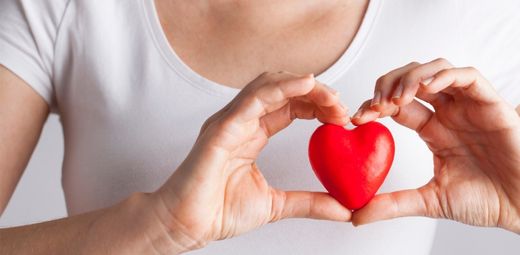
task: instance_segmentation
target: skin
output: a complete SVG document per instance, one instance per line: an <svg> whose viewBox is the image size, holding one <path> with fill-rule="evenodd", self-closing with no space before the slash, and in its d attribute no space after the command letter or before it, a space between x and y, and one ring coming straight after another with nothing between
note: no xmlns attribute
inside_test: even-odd
<svg viewBox="0 0 520 255"><path fill-rule="evenodd" d="M4 210L7 203L13 192L27 164L31 154L39 138L44 123L49 113L48 107L45 101L34 93L29 86L25 85L23 81L1 66L0 68L0 142L0 182L0 214Z"/></svg>
<svg viewBox="0 0 520 255"><path fill-rule="evenodd" d="M354 117L353 122L359 125L386 116L391 116L397 122L417 132L426 143L434 156L434 176L429 183L419 188L378 195L365 207L354 213L352 222L357 225L404 216L421 216L449 219L476 226L500 227L520 234L520 127L519 106L516 110L499 96L488 81L474 67L454 68L447 60L438 59L425 64L413 63L390 72L378 80L373 99L366 101ZM427 108L416 99L420 99L432 105L434 112Z"/></svg>
<svg viewBox="0 0 520 255"><path fill-rule="evenodd" d="M347 123L346 109L340 105L336 93L325 86L314 82L314 78L286 73L260 75L267 70L291 70L300 73L319 73L335 61L347 47L361 21L367 1L323 1L319 7L314 1L301 2L297 1L252 1L246 5L241 1L198 1L190 5L197 8L188 9L184 1L174 2L157 1L158 10L171 9L170 17L184 17L178 20L171 20L167 14L159 13L166 33L174 32L193 43L171 42L190 65L199 61L222 57L222 63L211 63L210 67L230 65L218 71L233 79L221 81L238 88L245 88L240 97L231 102L234 114L247 113L257 110L260 102L268 108L265 115L247 123L247 127L257 131L252 138L243 127L244 123L235 124L231 111L221 111L207 122L190 155L165 185L156 192L148 194L136 193L120 203L105 209L48 222L0 230L0 254L41 252L47 254L93 253L98 254L174 254L201 247L212 240L225 239L271 222L290 217L301 217L345 221L349 221L351 213L326 194L300 191L286 192L273 189L264 180L254 162L255 157L268 138L296 118L314 118L339 124ZM23 81L0 65L0 177L0 207L3 211L31 155L49 111L45 101ZM221 26L209 29L195 25L220 20L231 16L230 24L244 24L241 28ZM199 35L207 35L207 38L193 40L194 33L169 29L180 20L186 22ZM246 44L254 42L241 40L243 33L260 35L252 45L257 51L254 55ZM207 77L220 79L203 64L195 69ZM204 50L203 45L195 45L194 41L220 42L216 48ZM240 154L225 152L232 143L243 144ZM286 98L280 89L287 83L293 84L287 92L296 98ZM295 61L299 54L294 48L309 53ZM254 79L255 89L247 89L249 82ZM201 10L206 11L201 19L194 19ZM208 225L199 224L200 218L212 223ZM198 201L206 201L207 207L201 207ZM235 36L227 32L238 28ZM208 218L208 211L214 212L219 211ZM269 19L262 18L270 10ZM233 53L231 46L241 49ZM178 183L183 184L176 187L166 187ZM347 16L342 15L336 10L342 10ZM295 84L302 89L291 89ZM183 10L180 16L175 10ZM258 23L262 19L270 23ZM234 165L222 165L224 161ZM273 98L264 96L274 93ZM337 27L329 25L340 22ZM204 172L213 173L205 177ZM320 14L310 18L310 14ZM291 43L291 48L283 47ZM269 87L260 90L259 86Z"/></svg>
<svg viewBox="0 0 520 255"><path fill-rule="evenodd" d="M334 63L345 51L355 35L368 5L368 0L331 0L321 1L307 0L221 1L202 1L156 0L156 5L163 29L171 45L177 54L188 66L199 74L213 81L236 88L243 88L247 83L266 71L275 72L283 70L301 74L309 73L320 74Z"/></svg>
<svg viewBox="0 0 520 255"><path fill-rule="evenodd" d="M263 74L249 84L224 108L208 119L201 129L200 134L189 155L165 184L155 193L136 193L117 205L101 210L54 221L0 230L0 254L18 253L27 254L37 251L42 253L63 254L79 253L96 254L176 254L203 247L210 241L225 239L241 234L271 222L287 218L307 218L340 221L350 221L351 212L326 193L301 191L282 191L270 187L255 164L256 158L270 137L289 125L295 119L318 119L323 122L345 125L349 122L346 109L340 104L337 92L326 86L315 81L312 75L301 76L284 72ZM0 84L7 84L0 87L0 94L4 100L1 115L5 120L19 115L15 105L21 105L23 100L14 96L18 93L36 104L32 110L41 110L40 130L48 113L48 109L42 99L21 80L5 69L1 68ZM28 130L18 130L12 141L23 140L23 135L32 130L33 118L17 118L11 123ZM10 173L1 168L6 177L2 182L19 179L20 173ZM11 128L5 124L0 133L8 135ZM33 130L32 148L39 134ZM3 193L13 189L2 185ZM31 154L22 150L18 152Z"/></svg>
<svg viewBox="0 0 520 255"><path fill-rule="evenodd" d="M287 72L262 73L267 70L290 70L296 73L320 73L338 58L351 40L360 21L367 1L321 1L319 6L313 5L314 1L307 1L304 8L292 11L290 4L301 3L290 1L250 1L246 2L218 1L219 5L204 5L189 9L186 4L158 0L156 4L175 5L184 15L169 15L159 13L163 27L176 51L194 70L211 79L243 90L233 101L206 121L189 155L164 185L154 193L135 193L117 205L88 213L48 222L0 230L0 254L20 253L69 254L76 253L99 254L176 254L203 247L211 241L229 238L284 218L300 217L348 222L352 214L327 194L302 191L280 191L269 186L254 162L258 154L271 136L287 126L296 118L307 119L317 118L321 121L344 125L349 121L345 109L340 103L336 92L317 82L309 75L298 75ZM49 110L45 102L20 79L4 68L0 67L0 135L3 142L0 146L0 207L5 208L35 146ZM180 22L173 17L195 16L201 10L208 11L197 19L182 19L195 22L173 27ZM192 43L202 41L194 36L208 35L208 40L219 46L214 49ZM194 25L222 20L228 19L227 27L198 27ZM262 18L268 10L277 10L268 19ZM174 30L192 25L193 32ZM245 35L260 35L249 42ZM355 219L363 219L359 210ZM251 17L250 22L243 22L245 17ZM222 62L206 62L215 58ZM235 23L243 26L228 27ZM318 7L320 12L310 12Z"/></svg>

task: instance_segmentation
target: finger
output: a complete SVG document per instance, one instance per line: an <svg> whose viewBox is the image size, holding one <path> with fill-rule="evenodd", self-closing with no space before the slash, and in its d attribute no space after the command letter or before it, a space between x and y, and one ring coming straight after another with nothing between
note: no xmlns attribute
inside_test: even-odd
<svg viewBox="0 0 520 255"><path fill-rule="evenodd" d="M305 75L307 76L293 77L284 77L277 80L271 80L259 79L254 81L240 92L235 99L229 110L229 116L240 122L247 122L251 120L257 119L269 113L281 108L287 103L290 98L307 95L309 93L315 88L316 84L313 75Z"/></svg>
<svg viewBox="0 0 520 255"><path fill-rule="evenodd" d="M283 192L285 191L274 191L270 222L277 221L281 219L292 218L307 218L346 222L351 220L351 211L344 207L336 200L327 193L319 192L293 191Z"/></svg>
<svg viewBox="0 0 520 255"><path fill-rule="evenodd" d="M462 68L452 68L443 70L436 73L431 81L432 82L423 82L423 89L428 93L433 94L455 88L459 92L453 96L466 96L478 102L485 103L495 103L501 100L498 94L488 81L484 78L478 70L472 67L466 67Z"/></svg>
<svg viewBox="0 0 520 255"><path fill-rule="evenodd" d="M339 92L325 85L322 85L326 87L327 88L321 91L326 91L327 95L326 96L331 98L325 99L315 93L311 93L314 95L308 95L297 97L292 98L291 100L296 100L308 103L314 103L318 105L318 107L321 107L325 109L331 107L335 107L339 106L343 112L343 110L348 110L345 105L343 105L339 99ZM317 83L316 89L320 89L319 88L321 84Z"/></svg>
<svg viewBox="0 0 520 255"><path fill-rule="evenodd" d="M388 116L388 114L383 114L395 111L394 105L404 106L414 101L414 98L417 97L427 102L435 102L438 97L424 92L419 89L421 81L429 78L439 71L453 66L446 59L437 59L423 65L413 62L401 68L395 70L380 78L377 83L374 98L372 99L371 108L382 113L381 116ZM364 108L364 111L369 113L372 117L376 115ZM393 104L386 103L391 100Z"/></svg>
<svg viewBox="0 0 520 255"><path fill-rule="evenodd" d="M376 120L376 119L381 117L381 112L374 110L371 106L372 100L366 100L360 107L357 112L353 115L352 119L352 123L357 126ZM398 108L395 106L391 106L393 107L387 107L379 108L382 110L387 110L394 111Z"/></svg>
<svg viewBox="0 0 520 255"><path fill-rule="evenodd" d="M339 93L334 89L328 86L317 81L315 88L307 95L297 98L293 101L301 101L306 102L311 104L306 106L312 106L318 108L314 111L316 112L315 117L322 122L338 124L332 119L342 119L344 123L347 116L348 108L341 103L339 97ZM294 115L303 114L302 110L303 110L309 107L305 107L302 109L298 108L303 104L295 103L291 103L291 110Z"/></svg>
<svg viewBox="0 0 520 255"><path fill-rule="evenodd" d="M345 125L350 122L350 118L348 115L348 109L343 104L339 103L337 105L329 107L315 106L319 109L316 113L316 117L320 122L325 123L330 123L338 125ZM296 105L294 108L295 117L299 118L297 113L301 112ZM334 120L340 121L338 122Z"/></svg>
<svg viewBox="0 0 520 255"><path fill-rule="evenodd" d="M402 106L390 105L383 108L381 112L376 111L368 106L368 101L366 101L354 116L352 120L353 124L357 125L361 125L374 120L390 116L399 124L418 132L420 132L423 128L433 116L433 112L417 100L413 100L412 102L406 105Z"/></svg>
<svg viewBox="0 0 520 255"><path fill-rule="evenodd" d="M420 64L416 62L412 62L404 66L394 70L382 76L376 81L376 85L374 91L374 96L371 102L371 106L377 109L381 109L379 108L391 104L391 96L395 89L395 85L400 81L400 77L412 69L420 65Z"/></svg>
<svg viewBox="0 0 520 255"><path fill-rule="evenodd" d="M294 119L314 119L316 118L323 123L329 123L343 126L349 123L349 118L345 109L339 106L327 107L322 108L317 106L313 103L309 103L299 100L292 101L282 108L276 111L263 116L260 120L260 124L268 138L290 125Z"/></svg>
<svg viewBox="0 0 520 255"><path fill-rule="evenodd" d="M314 80L313 74L299 77L286 72L281 72L275 74L268 78L262 77L255 81L241 92L235 99L230 114L236 114L236 117L243 122L258 118L281 108L292 98L306 98L321 107L338 107L339 100L338 93L331 88Z"/></svg>
<svg viewBox="0 0 520 255"><path fill-rule="evenodd" d="M398 108L398 109L392 116L393 120L401 125L411 129L419 133L423 130L424 126L430 121L434 113L429 109L421 103L414 99L410 104Z"/></svg>
<svg viewBox="0 0 520 255"><path fill-rule="evenodd" d="M319 108L319 112L318 110L316 116L321 122L331 123L331 121L326 119L331 116L335 116L346 117L346 114L348 111L347 107L343 105L340 101L339 97L339 93L334 89L324 84L317 82L316 87L307 95L303 97L297 98L297 99L305 102L312 103ZM292 112L297 112L299 109L294 109L296 110Z"/></svg>
<svg viewBox="0 0 520 255"><path fill-rule="evenodd" d="M315 104L320 106L327 107L333 106L338 104L339 98L339 93L333 88L317 81L316 80L316 85L314 89L302 98L307 98L310 102L314 102Z"/></svg>
<svg viewBox="0 0 520 255"><path fill-rule="evenodd" d="M418 91L417 90L416 98L420 99L425 102L435 107L437 107L440 105L442 105L451 100L453 100L453 98L452 94L447 93L443 92L439 92L435 94L428 93L424 91L423 86L425 85L421 86L420 87Z"/></svg>
<svg viewBox="0 0 520 255"><path fill-rule="evenodd" d="M413 216L423 216L435 218L439 218L442 214L440 208L439 199L429 184L419 189L406 190L378 195L373 198L367 205L353 213L352 218L352 223L356 226L370 223L378 221L391 219L400 217Z"/></svg>
<svg viewBox="0 0 520 255"><path fill-rule="evenodd" d="M427 79L431 77L435 74L442 70L452 68L452 64L444 59L440 58L430 62L420 65L412 69L408 72L402 76L392 96L392 101L396 104L400 106L405 105L413 101L416 96L422 81Z"/></svg>

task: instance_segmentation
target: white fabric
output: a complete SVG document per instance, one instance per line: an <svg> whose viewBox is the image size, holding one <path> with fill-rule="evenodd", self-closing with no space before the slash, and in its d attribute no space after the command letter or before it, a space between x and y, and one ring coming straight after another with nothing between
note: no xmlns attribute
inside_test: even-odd
<svg viewBox="0 0 520 255"><path fill-rule="evenodd" d="M227 103L239 91L207 80L190 69L172 51L159 24L152 0L116 0L94 1L68 0L1 0L0 5L0 63L21 77L41 95L61 117L65 138L65 153L63 165L63 184L68 210L71 215L112 205L136 191L154 191L167 179L189 151L204 120ZM520 103L520 18L520 1L449 0L429 1L405 0L372 0L355 40L339 61L317 78L336 88L350 108L354 109L371 96L376 78L390 70L412 61L427 61L443 56L458 65L477 66L510 102L516 105ZM194 254L403 254L428 254L434 237L435 221L421 218L406 218L355 228L349 224L306 220L286 220L230 240L215 242ZM276 187L287 189L324 190L309 168L307 156L308 139L318 123L314 121L298 121L270 141L258 163L269 182ZM432 177L431 155L416 134L388 120L383 120L395 136L397 147L395 163L381 191L419 187Z"/></svg>

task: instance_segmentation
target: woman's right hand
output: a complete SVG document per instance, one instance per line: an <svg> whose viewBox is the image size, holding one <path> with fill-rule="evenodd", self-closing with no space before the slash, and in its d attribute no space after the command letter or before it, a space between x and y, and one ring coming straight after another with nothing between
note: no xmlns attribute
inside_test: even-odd
<svg viewBox="0 0 520 255"><path fill-rule="evenodd" d="M202 127L198 139L187 157L170 178L158 191L151 195L156 198L156 212L171 239L170 243L157 248L178 252L200 248L211 241L229 238L281 219L298 217L342 221L350 221L351 212L326 193L317 192L295 191L285 192L269 186L255 163L257 157L269 138L287 126L295 119L312 119L316 118L322 122L344 125L348 123L347 111L340 103L337 93L328 87L317 82L312 75L298 76L284 72L262 74L243 89L228 105L208 119Z"/></svg>

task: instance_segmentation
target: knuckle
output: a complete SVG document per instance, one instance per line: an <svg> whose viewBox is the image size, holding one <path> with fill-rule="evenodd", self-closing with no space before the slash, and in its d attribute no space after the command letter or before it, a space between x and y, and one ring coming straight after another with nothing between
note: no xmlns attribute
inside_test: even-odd
<svg viewBox="0 0 520 255"><path fill-rule="evenodd" d="M444 69L438 72L435 76L437 78L441 77L452 76L454 71L455 70L451 68L449 69Z"/></svg>
<svg viewBox="0 0 520 255"><path fill-rule="evenodd" d="M452 66L452 64L446 59L441 57L436 59L432 62L437 63L444 66Z"/></svg>
<svg viewBox="0 0 520 255"><path fill-rule="evenodd" d="M277 80L273 82L273 85L277 87L282 87L286 82L286 80Z"/></svg>
<svg viewBox="0 0 520 255"><path fill-rule="evenodd" d="M245 96L234 108L235 113L249 111L253 109L257 109L260 107L263 111L262 115L266 114L266 110L268 107L268 103L264 100L262 95L263 93L261 89L260 89ZM234 115L231 112L230 115Z"/></svg>
<svg viewBox="0 0 520 255"><path fill-rule="evenodd" d="M265 71L263 72L258 76L261 77L269 77L272 73Z"/></svg>
<svg viewBox="0 0 520 255"><path fill-rule="evenodd" d="M271 73L265 72L263 72L254 79L247 84L240 92L239 94L251 93L249 92L259 88L257 87L273 79L270 74Z"/></svg>
<svg viewBox="0 0 520 255"><path fill-rule="evenodd" d="M206 143L210 142L210 143L223 140L225 137L226 131L227 133L230 128L232 128L232 123L228 120L225 118L221 117L212 121L208 121L204 123L198 138L197 137L197 142L201 141L205 141L202 143Z"/></svg>
<svg viewBox="0 0 520 255"><path fill-rule="evenodd" d="M201 134L207 130L209 126L210 126L219 118L227 113L230 105L228 104L223 108L206 119L202 125L199 131L199 134Z"/></svg>
<svg viewBox="0 0 520 255"><path fill-rule="evenodd" d="M362 104L360 108L368 108L370 105L372 100L370 99L368 100L367 100Z"/></svg>
<svg viewBox="0 0 520 255"><path fill-rule="evenodd" d="M306 212L305 217L310 218L318 214L316 211L317 206L316 199L315 197L311 196L309 196L308 201L308 206Z"/></svg>
<svg viewBox="0 0 520 255"><path fill-rule="evenodd" d="M213 123L216 125L210 125L213 126L217 129L215 131L231 130L235 124L235 121L233 117L229 115L224 115L226 116L223 116Z"/></svg>
<svg viewBox="0 0 520 255"><path fill-rule="evenodd" d="M376 90L379 90L387 84L391 82L391 79L388 74L386 74L377 79L376 84Z"/></svg>
<svg viewBox="0 0 520 255"><path fill-rule="evenodd" d="M255 84L251 87L257 87L257 86L267 82L273 79L273 73L269 72L265 71L267 72L263 72L254 79L250 84ZM250 86L246 86L246 88L248 87Z"/></svg>
<svg viewBox="0 0 520 255"><path fill-rule="evenodd" d="M277 190L272 190L272 198L270 212L270 222L275 222L281 220L283 217L284 206L287 198L285 192L281 192Z"/></svg>
<svg viewBox="0 0 520 255"><path fill-rule="evenodd" d="M209 124L209 125L217 127L218 129L225 128L232 126L235 120L234 116L235 114L233 109L229 109L231 110L227 111L219 116L214 116L210 117L210 119L213 118Z"/></svg>
<svg viewBox="0 0 520 255"><path fill-rule="evenodd" d="M214 116L212 116L206 120L201 127L199 133L202 133L210 126L214 119Z"/></svg>
<svg viewBox="0 0 520 255"><path fill-rule="evenodd" d="M419 78L418 71L414 70L413 70L402 76L401 82L405 87L407 86L411 86L418 82Z"/></svg>
<svg viewBox="0 0 520 255"><path fill-rule="evenodd" d="M476 68L472 66L468 66L470 67L465 67L464 70L465 70L470 74L474 76L476 76L480 75L480 71Z"/></svg>

